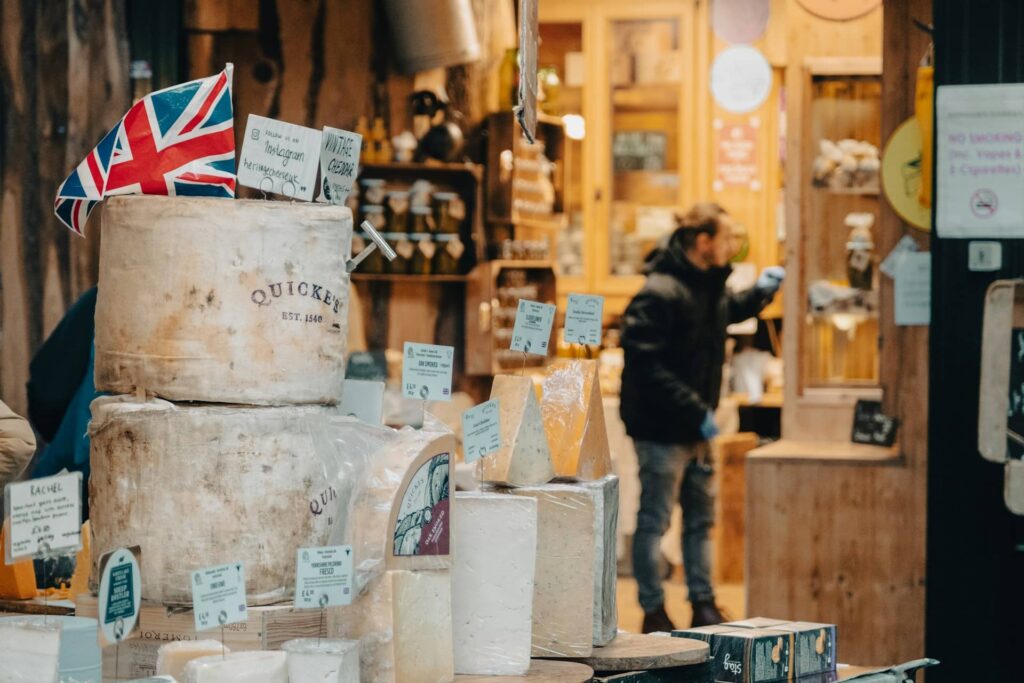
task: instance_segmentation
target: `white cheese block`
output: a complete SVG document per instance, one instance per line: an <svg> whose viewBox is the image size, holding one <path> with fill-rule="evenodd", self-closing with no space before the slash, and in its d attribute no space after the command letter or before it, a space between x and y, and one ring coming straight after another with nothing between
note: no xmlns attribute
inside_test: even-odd
<svg viewBox="0 0 1024 683"><path fill-rule="evenodd" d="M593 574L595 578L593 605L593 646L602 647L614 640L617 634L617 568L616 545L619 503L619 479L614 475L609 475L599 480L579 483L594 503L594 531L595 543L593 561Z"/></svg>
<svg viewBox="0 0 1024 683"><path fill-rule="evenodd" d="M336 403L342 394L347 327L349 278L344 269L352 234L352 213L345 207L295 202L231 200L189 197L117 196L105 201L95 333L95 381L98 391L135 394L139 388L171 400L258 404Z"/></svg>
<svg viewBox="0 0 1024 683"><path fill-rule="evenodd" d="M289 683L359 683L359 642L352 640L304 638L287 641L282 644L282 650L288 653Z"/></svg>
<svg viewBox="0 0 1024 683"><path fill-rule="evenodd" d="M593 611L595 578L593 574L595 546L595 513L592 493L576 484L547 484L542 486L508 489L514 495L536 498L538 505L538 536L533 605L532 657L582 658L591 656L593 647Z"/></svg>
<svg viewBox="0 0 1024 683"><path fill-rule="evenodd" d="M389 570L373 579L351 605L332 610L330 629L332 635L360 640L361 683L450 683L454 678L451 597L451 575L449 570Z"/></svg>
<svg viewBox="0 0 1024 683"><path fill-rule="evenodd" d="M190 641L186 640L167 643L158 648L156 671L157 675L168 675L176 679L184 680L186 666L190 661L204 657L224 654L230 652L230 648L224 647L222 643L214 640L206 640Z"/></svg>
<svg viewBox="0 0 1024 683"><path fill-rule="evenodd" d="M159 675L150 677L142 679L133 679L124 683L178 683L177 679L171 676L165 675Z"/></svg>
<svg viewBox="0 0 1024 683"><path fill-rule="evenodd" d="M185 683L288 683L287 653L280 651L246 651L205 657L191 661L186 665Z"/></svg>
<svg viewBox="0 0 1024 683"><path fill-rule="evenodd" d="M541 408L556 476L588 480L600 479L611 472L611 457L600 386L598 360L574 360L555 363L547 367L542 386Z"/></svg>
<svg viewBox="0 0 1024 683"><path fill-rule="evenodd" d="M456 674L502 676L523 676L530 668L534 578L537 546L537 500L498 493L461 493L457 493L456 524L458 532L455 538L452 602Z"/></svg>
<svg viewBox="0 0 1024 683"><path fill-rule="evenodd" d="M244 562L249 604L266 604L287 599L294 591L295 552L298 548L325 545L351 497L352 480L336 464L340 456L329 437L331 409L317 406L275 408L239 406L177 405L161 400L139 402L103 396L92 403L90 488L93 571L93 583L97 582L99 557L117 548L138 545L142 548L142 599L160 603L191 604L190 572L199 568L233 562Z"/></svg>
<svg viewBox="0 0 1024 683"><path fill-rule="evenodd" d="M499 401L502 446L498 451L479 460L477 464L480 480L511 486L536 485L546 483L554 477L554 470L544 425L532 378L507 375L496 375L490 397Z"/></svg>
<svg viewBox="0 0 1024 683"><path fill-rule="evenodd" d="M36 620L6 620L0 624L0 683L56 683L58 676L61 642L61 630L58 622L42 623Z"/></svg>

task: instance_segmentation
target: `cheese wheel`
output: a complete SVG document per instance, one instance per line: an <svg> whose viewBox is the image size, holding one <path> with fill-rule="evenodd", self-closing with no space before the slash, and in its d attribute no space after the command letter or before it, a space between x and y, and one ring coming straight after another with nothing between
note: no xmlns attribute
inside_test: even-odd
<svg viewBox="0 0 1024 683"><path fill-rule="evenodd" d="M244 562L249 604L266 604L286 599L293 593L296 549L325 545L351 497L351 480L337 464L338 455L327 435L333 409L317 406L271 408L242 406L177 405L161 400L138 402L103 396L92 403L90 500L93 541L93 585L98 582L98 559L115 548L139 545L142 551L142 598L159 603L191 604L190 572L203 567L236 562Z"/></svg>
<svg viewBox="0 0 1024 683"><path fill-rule="evenodd" d="M337 403L342 393L349 281L344 267L350 249L352 218L348 208L305 203L146 196L121 196L109 198L104 205L95 340L95 381L98 391L125 394L144 390L169 400L259 404Z"/></svg>

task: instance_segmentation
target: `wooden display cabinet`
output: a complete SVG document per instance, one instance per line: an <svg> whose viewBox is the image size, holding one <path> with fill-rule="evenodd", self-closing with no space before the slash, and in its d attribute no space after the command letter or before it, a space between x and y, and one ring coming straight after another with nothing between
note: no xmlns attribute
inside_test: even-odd
<svg viewBox="0 0 1024 683"><path fill-rule="evenodd" d="M466 305L466 373L472 375L491 375L514 372L524 368L543 366L550 356L528 355L510 350L512 331L519 299L555 304L557 295L555 273L549 262L495 260L483 263L473 270L468 279ZM557 325L553 325L549 345L549 351L555 344Z"/></svg>

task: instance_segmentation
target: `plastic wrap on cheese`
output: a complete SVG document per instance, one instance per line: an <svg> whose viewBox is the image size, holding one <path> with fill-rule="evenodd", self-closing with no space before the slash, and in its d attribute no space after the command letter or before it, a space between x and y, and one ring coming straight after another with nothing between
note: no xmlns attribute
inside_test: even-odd
<svg viewBox="0 0 1024 683"><path fill-rule="evenodd" d="M556 476L589 480L600 479L611 472L611 459L599 380L598 360L573 360L554 363L547 368L542 386L541 409Z"/></svg>
<svg viewBox="0 0 1024 683"><path fill-rule="evenodd" d="M26 619L3 620L0 624L0 683L56 683L58 679L58 672L61 642L61 630L59 622L54 621L50 622L30 618Z"/></svg>
<svg viewBox="0 0 1024 683"><path fill-rule="evenodd" d="M365 433L374 429L354 419L336 416L334 409L316 406L270 407L176 404L157 399L139 402L126 397L103 397L92 402L90 495L94 585L98 575L98 559L113 549L138 545L142 548L143 599L168 604L191 604L190 573L197 568L233 562L244 562L249 604L267 604L288 599L294 591L295 552L300 547L324 545L343 535L357 481L370 454L370 446L338 448L339 438L366 444Z"/></svg>
<svg viewBox="0 0 1024 683"><path fill-rule="evenodd" d="M185 683L288 683L287 653L280 651L245 651L204 657L190 661L185 667Z"/></svg>
<svg viewBox="0 0 1024 683"><path fill-rule="evenodd" d="M303 638L286 641L280 648L288 654L289 683L359 683L359 641L337 639L317 638Z"/></svg>

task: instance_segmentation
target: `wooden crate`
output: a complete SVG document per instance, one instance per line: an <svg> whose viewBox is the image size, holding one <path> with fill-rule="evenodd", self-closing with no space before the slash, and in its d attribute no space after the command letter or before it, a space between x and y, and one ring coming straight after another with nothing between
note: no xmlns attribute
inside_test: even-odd
<svg viewBox="0 0 1024 683"><path fill-rule="evenodd" d="M180 640L222 639L220 628L196 633L192 610L166 607L158 604L143 603L140 613L140 630L137 638L123 643L117 648L108 645L103 652L103 666L104 680L144 677L155 674L157 649L165 643ZM223 641L227 648L236 651L279 649L282 643L295 638L325 636L325 631L321 631L321 613L316 610L296 610L291 604L274 606L248 607L248 621L226 626L223 631ZM76 616L97 618L98 606L96 596L80 595L76 602Z"/></svg>
<svg viewBox="0 0 1024 683"><path fill-rule="evenodd" d="M719 583L744 583L745 543L745 468L746 454L758 446L757 435L749 432L737 434L719 437L716 441L719 492L716 507L716 521L714 529L715 551L714 567L715 581Z"/></svg>

